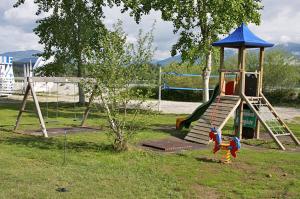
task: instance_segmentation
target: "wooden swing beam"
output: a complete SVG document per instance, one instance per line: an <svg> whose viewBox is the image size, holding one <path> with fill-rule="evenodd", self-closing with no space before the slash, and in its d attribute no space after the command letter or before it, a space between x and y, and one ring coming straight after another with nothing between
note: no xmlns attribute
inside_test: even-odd
<svg viewBox="0 0 300 199"><path fill-rule="evenodd" d="M82 78L74 77L26 77L27 84L23 98L22 102L16 121L14 128L14 132L15 130L16 132L19 127L22 116L23 113L26 112L26 106L29 95L31 94L32 96L36 112L36 113L38 117L41 129L44 137L48 137L48 135L45 123L39 103L36 93L33 86L34 82L43 82L64 83L80 83L82 80ZM91 108L91 104L94 100L95 92L93 91L89 99L89 101L85 111L83 115L83 118L81 122L81 126L85 126L85 122L87 119Z"/></svg>

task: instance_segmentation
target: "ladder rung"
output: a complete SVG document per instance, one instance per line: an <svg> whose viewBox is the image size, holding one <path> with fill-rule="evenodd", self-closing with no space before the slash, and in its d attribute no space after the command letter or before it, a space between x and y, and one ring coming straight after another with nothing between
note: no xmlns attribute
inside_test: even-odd
<svg viewBox="0 0 300 199"><path fill-rule="evenodd" d="M288 133L283 133L285 134L275 134L276 137L281 136L290 136L292 134Z"/></svg>
<svg viewBox="0 0 300 199"><path fill-rule="evenodd" d="M246 98L251 99L262 99L262 97L253 96L249 96Z"/></svg>

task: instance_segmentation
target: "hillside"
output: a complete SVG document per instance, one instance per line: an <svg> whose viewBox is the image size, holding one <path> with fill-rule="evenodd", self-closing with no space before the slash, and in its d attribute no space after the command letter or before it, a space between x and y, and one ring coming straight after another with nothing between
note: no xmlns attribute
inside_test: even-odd
<svg viewBox="0 0 300 199"><path fill-rule="evenodd" d="M42 52L35 50L25 50L27 51L22 51L8 52L0 54L0 56L10 56L14 57L14 62L16 62L19 64L27 63L31 60L32 63L35 63L38 57L34 55ZM269 49L281 49L288 52L292 53L293 55L299 59L300 59L300 43L294 43L288 42L290 43L278 44L274 47ZM157 60L153 61L154 64L159 64L157 65L165 66L173 62L178 63L182 61L181 56L182 55L175 55L177 56L165 58L167 59ZM228 49L225 52L225 59L235 54L234 50Z"/></svg>
<svg viewBox="0 0 300 199"><path fill-rule="evenodd" d="M20 51L8 52L0 54L0 56L10 56L14 58L13 60L14 62L23 63L27 63L31 61L33 63L35 63L38 57L35 55L42 52L35 50L27 50L25 51Z"/></svg>
<svg viewBox="0 0 300 199"><path fill-rule="evenodd" d="M278 44L273 47L274 48L269 48L269 50L280 49L289 52L299 59L300 59L300 44L298 43L286 43L282 44ZM156 61L155 63L161 66L165 66L173 62L178 63L182 61L180 55L175 55L177 56L167 58L162 60ZM225 59L234 55L236 52L230 49L226 49L228 50L225 50Z"/></svg>

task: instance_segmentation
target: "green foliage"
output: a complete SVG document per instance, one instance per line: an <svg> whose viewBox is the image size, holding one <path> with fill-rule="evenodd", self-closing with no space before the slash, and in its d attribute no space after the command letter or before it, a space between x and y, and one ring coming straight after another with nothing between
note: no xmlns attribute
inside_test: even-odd
<svg viewBox="0 0 300 199"><path fill-rule="evenodd" d="M180 0L164 0L142 1L124 1L125 10L131 9L131 14L135 16L136 20L139 21L142 14L148 14L151 9L158 10L160 11L163 20L172 22L174 27L174 33L179 33L179 39L172 47L171 53L173 57L177 54L181 54L182 60L185 62L195 63L197 61L201 60L203 79L203 102L208 101L209 97L209 77L212 69L211 68L212 57L216 56L217 53L213 53L216 49L211 46L212 42L216 41L220 35L227 34L230 30L243 22L251 22L257 24L260 22L260 15L259 11L262 9L261 0L232 0L228 1L214 0L188 0L184 1Z"/></svg>
<svg viewBox="0 0 300 199"><path fill-rule="evenodd" d="M279 105L284 106L284 105L291 106L295 106L300 104L299 91L294 90L296 89L286 88L280 88L282 89L265 90L264 93L267 98L271 103L275 105Z"/></svg>
<svg viewBox="0 0 300 199"><path fill-rule="evenodd" d="M229 165L216 163L213 159L222 157L222 153L213 154L211 150L213 146L209 145L207 149L189 150L173 153L160 153L142 149L138 146L141 141L170 138L175 134L183 136L183 132L176 132L173 128L175 119L178 115L165 114L157 115L144 115L148 119L143 125L144 129L139 131L134 140L130 140L130 150L123 153L117 153L113 151L105 134L107 130L104 125L103 129L96 132L80 132L67 135L66 165L62 165L64 150L64 136L55 136L47 139L37 136L29 136L10 132L14 125L18 107L11 100L6 104L3 97L1 100L0 115L2 126L0 130L0 174L1 178L0 191L0 198L70 198L74 199L95 198L200 198L204 196L208 198L299 198L300 176L300 165L299 152L295 151L282 151L266 149L260 146L254 147L247 147L243 144L237 158ZM65 117L59 117L61 128L67 125L78 125L78 121L74 121L72 116L68 117L72 103L60 108L60 114ZM25 112L22 124L32 124L21 126L23 130L40 128L35 114ZM88 121L88 126L105 124L105 114L93 112ZM300 138L300 118L288 123L292 131ZM66 187L68 192L62 193L55 191L60 187ZM58 127L58 124L49 123L48 127ZM85 107L81 107L77 114L81 114ZM231 128L232 123L225 126L226 130ZM33 103L29 101L28 105L33 108ZM22 102L18 101L14 102L18 104ZM269 173L273 177L268 177Z"/></svg>
<svg viewBox="0 0 300 199"><path fill-rule="evenodd" d="M51 0L36 0L35 3L38 7L36 14L46 13L46 17L37 21L38 26L33 30L40 39L39 43L44 46L44 52L40 54L42 56L47 59L53 56L54 58L54 63L47 67L41 72L47 75L60 75L63 73L72 72L64 75L70 75L74 74L78 77L84 76L85 49L89 48L98 49L102 46L98 42L100 37L105 36L107 31L102 21L104 17L102 7L109 5L112 6L111 1L78 0L65 0L61 1ZM79 90L80 102L83 103L85 102L83 90L80 85ZM14 6L17 7L24 3L26 0L18 0ZM68 68L71 64L73 67Z"/></svg>
<svg viewBox="0 0 300 199"><path fill-rule="evenodd" d="M163 20L169 21L173 22L174 28L174 33L179 33L179 38L176 44L172 48L172 55L176 55L178 53L182 54L182 59L185 61L189 60L192 63L199 59L203 60L203 56L206 56L211 49L211 42L218 40L219 35L226 34L232 29L243 22L251 22L257 24L260 22L260 15L259 11L263 8L259 0L233 0L229 1L211 0L189 0L185 1L177 0L156 0L152 1L124 1L125 6L124 10L131 9L131 14L135 16L136 20L139 21L142 14L147 14L152 9L161 11Z"/></svg>
<svg viewBox="0 0 300 199"><path fill-rule="evenodd" d="M102 35L105 35L106 30L105 26L102 22L103 16L102 6L106 6L106 2L79 0L58 1L48 0L38 0L34 2L38 7L37 14L46 13L46 17L37 21L38 25L33 31L39 36L40 40L39 42L44 45L44 52L40 55L48 59L53 55L57 64L52 66L47 70L52 69L52 73L61 72L61 67L69 67L69 65L63 65L66 64L71 64L75 65L78 76L81 76L83 72L81 67L84 60L84 51L87 47L92 48L90 47L98 48L100 44L97 42ZM14 7L16 7L22 4L26 0L18 0Z"/></svg>
<svg viewBox="0 0 300 199"><path fill-rule="evenodd" d="M297 65L297 61L293 55L289 53L282 50L266 50L265 57L263 66L264 70L263 79L263 89L267 91L278 90L282 89L287 90L295 88L298 83L300 79L300 75L299 66ZM246 56L246 71L253 71L258 70L259 66L259 56L257 51L249 50ZM237 55L234 55L226 60L226 66L231 66L231 69L236 68L237 64Z"/></svg>
<svg viewBox="0 0 300 199"><path fill-rule="evenodd" d="M115 149L120 151L127 149L127 141L136 131L136 124L138 121L138 115L142 110L147 108L142 106L152 93L151 87L146 87L143 90L138 88L132 89L135 84L143 82L152 78L152 71L149 63L151 62L154 51L152 45L153 39L152 32L144 34L140 31L137 44L126 43L126 36L122 29L120 21L119 23L115 25L113 31L109 31L107 35L100 40L103 47L100 51L98 50L89 49L88 54L88 59L90 63L88 66L89 75L93 78L90 82L88 79L85 83L87 92L94 92L95 96L99 97L101 104L101 108L106 112L111 131L111 135L113 136ZM133 112L134 117L128 119L128 114L129 110ZM149 80L145 83L149 84Z"/></svg>
<svg viewBox="0 0 300 199"><path fill-rule="evenodd" d="M290 89L295 88L296 84L298 83L300 78L300 74L297 66L293 64L295 58L290 54L280 50L273 50L275 51L270 51L266 54L264 66L264 75L263 84L264 88L271 90L276 89Z"/></svg>
<svg viewBox="0 0 300 199"><path fill-rule="evenodd" d="M197 76L193 77L188 77L180 76L165 74L166 75L162 75L162 83L165 83L170 86L179 87L200 88L202 88L203 82L203 81L202 77ZM199 70L199 65L195 65L191 66L184 64L183 64L174 63L162 68L162 72L173 72L179 74L196 74L200 75L202 74L200 68ZM218 82L218 78L212 78L210 82L210 87L214 87ZM217 71L213 69L212 73L215 75L218 75Z"/></svg>

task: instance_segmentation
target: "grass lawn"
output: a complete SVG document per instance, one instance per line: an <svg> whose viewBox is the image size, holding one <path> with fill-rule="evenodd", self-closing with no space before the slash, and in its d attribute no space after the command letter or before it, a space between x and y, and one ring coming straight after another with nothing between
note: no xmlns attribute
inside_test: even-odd
<svg viewBox="0 0 300 199"><path fill-rule="evenodd" d="M201 157L219 158L220 154L215 155L211 153L211 145L208 149L202 150L186 151L178 153L162 153L144 150L137 146L141 140L165 138L179 133L172 130L170 126L174 125L176 115L158 115L148 116L147 122L130 143L130 151L119 153L112 151L109 138L104 131L74 134L67 136L66 162L63 166L64 152L64 136L59 136L46 139L45 138L16 134L11 131L15 121L19 104L12 103L2 104L0 106L0 176L1 180L0 189L0 198L273 198L300 198L300 152L287 152L259 147L244 146L233 163L227 165L206 161ZM73 121L74 116L72 108L60 107L59 118L60 123L49 123L48 126L65 126L79 123L79 121ZM34 113L26 113L22 121L21 129L38 129L38 122ZM87 123L92 126L105 124L105 118L103 114L94 112ZM290 124L291 129L300 137L300 118L297 122ZM55 104L50 104L49 116L55 118ZM61 187L66 187L68 191L62 193L55 190ZM231 123L225 128L230 129ZM77 108L78 113L83 109Z"/></svg>

